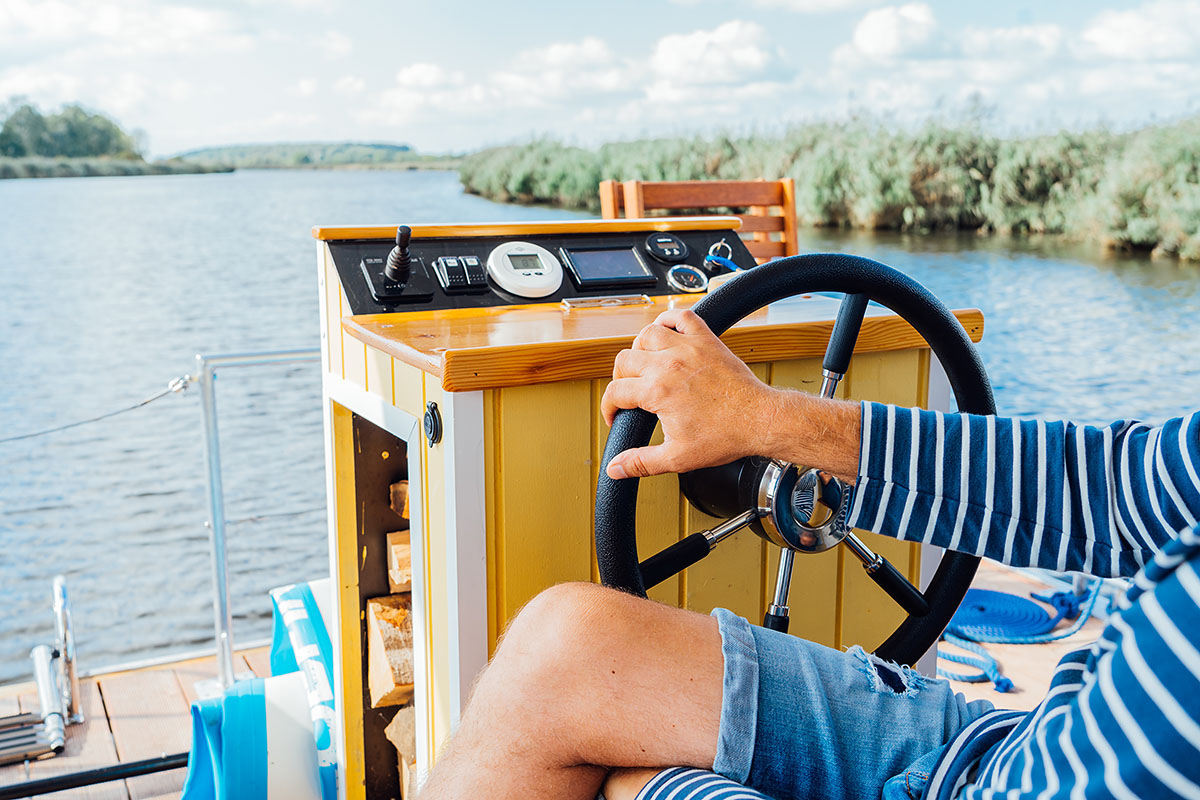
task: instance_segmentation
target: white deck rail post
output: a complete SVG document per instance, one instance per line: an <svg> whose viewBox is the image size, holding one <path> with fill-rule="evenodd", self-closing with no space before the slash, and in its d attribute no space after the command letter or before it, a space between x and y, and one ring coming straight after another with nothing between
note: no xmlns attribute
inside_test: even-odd
<svg viewBox="0 0 1200 800"><path fill-rule="evenodd" d="M217 367L256 366L320 360L320 351L316 349L296 349L291 350L241 353L206 356L201 354L196 355L197 374L194 380L199 384L204 424L204 441L209 509L208 527L212 546L216 656L218 671L217 682L221 691L232 685L235 679L233 660L232 619L228 581L228 564L226 544L226 521L220 459L220 449L215 390Z"/></svg>

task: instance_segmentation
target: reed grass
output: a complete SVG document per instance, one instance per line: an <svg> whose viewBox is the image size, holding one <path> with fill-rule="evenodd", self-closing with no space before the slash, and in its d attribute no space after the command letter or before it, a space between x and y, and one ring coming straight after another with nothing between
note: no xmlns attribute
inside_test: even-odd
<svg viewBox="0 0 1200 800"><path fill-rule="evenodd" d="M233 167L188 163L170 160L164 161L148 162L133 158L60 158L35 156L33 157L11 158L0 157L0 179L76 177L104 177L227 172L233 171Z"/></svg>
<svg viewBox="0 0 1200 800"><path fill-rule="evenodd" d="M797 125L776 136L754 135L652 139L608 144L590 150L547 139L485 150L466 157L459 168L465 190L502 202L537 203L597 210L600 179L680 180L794 177L797 187L797 216L804 225L930 232L955 229L987 232L1063 234L1100 239L1111 246L1200 259L1200 117L1119 134L1102 128L1019 138L996 137L977 123L952 124L936 120L912 129L898 129L873 118Z"/></svg>

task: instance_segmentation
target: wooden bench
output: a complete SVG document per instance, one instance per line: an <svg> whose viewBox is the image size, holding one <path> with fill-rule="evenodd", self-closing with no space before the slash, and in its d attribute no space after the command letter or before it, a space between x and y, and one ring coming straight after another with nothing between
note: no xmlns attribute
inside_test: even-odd
<svg viewBox="0 0 1200 800"><path fill-rule="evenodd" d="M771 181L762 179L746 181L709 180L664 182L625 181L605 180L599 186L602 216L609 219L645 217L649 211L666 210L677 212L683 209L707 210L716 208L747 209L747 213L737 215L742 221L741 233L751 253L759 263L778 257L798 254L794 180L790 178Z"/></svg>

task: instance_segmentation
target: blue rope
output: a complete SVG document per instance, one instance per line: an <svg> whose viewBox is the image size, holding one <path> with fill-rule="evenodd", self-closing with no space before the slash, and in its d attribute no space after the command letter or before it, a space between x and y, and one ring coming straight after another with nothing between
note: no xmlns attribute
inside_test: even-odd
<svg viewBox="0 0 1200 800"><path fill-rule="evenodd" d="M1031 594L1033 598L1049 604L1056 612L1053 617L1043 608L1030 600L1005 593L979 589L969 589L941 639L977 654L979 659L938 649L938 658L978 668L981 675L964 675L939 667L937 671L940 677L971 682L991 679L1000 693L1012 689L1012 682L1003 676L996 661L977 643L1034 644L1056 641L1072 635L1082 628L1093 612L1101 594L1102 581L1097 580L1086 595L1078 596L1070 592L1058 592L1051 594ZM1076 620L1063 631L1053 632L1063 620Z"/></svg>
<svg viewBox="0 0 1200 800"><path fill-rule="evenodd" d="M975 653L977 657L963 654L949 652L939 648L938 657L948 661L973 667L980 670L980 674L960 673L939 667L937 671L940 677L959 681L975 683L991 680L994 684L997 692L1006 693L1014 687L1012 681L1003 675L996 660L980 645L949 633L944 633L942 639L947 642L967 651Z"/></svg>

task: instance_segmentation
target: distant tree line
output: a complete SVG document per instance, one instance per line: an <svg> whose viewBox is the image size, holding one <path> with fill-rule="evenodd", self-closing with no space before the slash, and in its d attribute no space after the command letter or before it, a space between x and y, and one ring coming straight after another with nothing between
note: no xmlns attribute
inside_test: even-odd
<svg viewBox="0 0 1200 800"><path fill-rule="evenodd" d="M143 147L138 144L137 137L122 130L118 124L103 114L90 112L78 104L68 104L56 113L43 114L37 107L29 103L16 101L10 104L13 108L4 118L3 125L0 129L0 157L17 158L46 157L87 158L104 157L139 161L143 159Z"/></svg>
<svg viewBox="0 0 1200 800"><path fill-rule="evenodd" d="M799 125L775 135L692 137L621 142L590 149L544 140L481 151L464 159L459 172L466 190L498 201L540 203L597 210L599 180L663 180L795 178L798 222L812 226L921 231L960 229L1007 233L1059 233L1105 241L1112 246L1151 250L1200 261L1200 121L1199 117L1120 134L1104 129L1010 138L996 135L978 121L955 123L936 121L905 129L872 117Z"/></svg>

